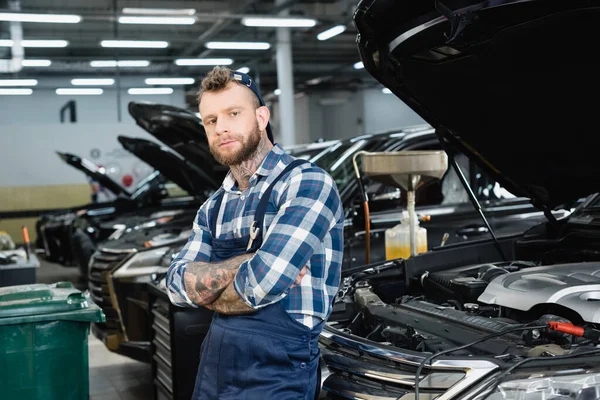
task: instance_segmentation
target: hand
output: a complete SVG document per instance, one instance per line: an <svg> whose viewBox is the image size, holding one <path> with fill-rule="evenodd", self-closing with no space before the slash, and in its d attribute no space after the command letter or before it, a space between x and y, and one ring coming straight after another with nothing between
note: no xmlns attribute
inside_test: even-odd
<svg viewBox="0 0 600 400"><path fill-rule="evenodd" d="M308 270L307 266L304 266L301 270L299 274L296 278L294 282L291 287L294 287L299 285L306 274Z"/></svg>

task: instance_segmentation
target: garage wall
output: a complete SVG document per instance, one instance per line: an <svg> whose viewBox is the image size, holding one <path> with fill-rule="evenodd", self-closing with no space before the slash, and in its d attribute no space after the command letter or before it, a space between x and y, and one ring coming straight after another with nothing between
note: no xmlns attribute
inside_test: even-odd
<svg viewBox="0 0 600 400"><path fill-rule="evenodd" d="M349 138L361 134L365 133L364 120L364 106L363 108L364 97L362 92L351 92L338 91L326 93L316 93L310 95L310 106L309 110L310 114L310 119L311 137L315 140L321 138L325 140Z"/></svg>
<svg viewBox="0 0 600 400"><path fill-rule="evenodd" d="M370 89L364 91L364 104L365 132L372 133L387 131L407 126L421 124L426 122L402 101L392 94L385 94L379 89Z"/></svg>

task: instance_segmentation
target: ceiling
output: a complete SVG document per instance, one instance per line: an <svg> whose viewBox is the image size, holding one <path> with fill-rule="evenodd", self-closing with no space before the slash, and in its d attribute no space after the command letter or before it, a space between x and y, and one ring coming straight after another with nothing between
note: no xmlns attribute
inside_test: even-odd
<svg viewBox="0 0 600 400"><path fill-rule="evenodd" d="M305 92L337 89L356 90L376 83L364 70L356 70L353 66L359 59L356 43L356 31L352 23L352 17L357 0L225 0L215 1L199 0L147 1L125 0L20 0L18 4L22 12L36 13L75 14L82 16L82 21L76 24L22 23L23 39L60 39L69 41L69 46L62 48L25 48L25 59L50 59L53 63L48 67L27 67L15 74L1 74L0 78L27 77L42 79L46 77L103 77L116 75L116 69L92 68L89 62L93 60L150 60L150 66L142 68L119 68L118 76L169 77L200 77L213 67L203 66L186 67L175 65L174 60L181 58L224 57L233 59L232 68L250 67L252 74L259 82L263 92L277 89L276 64L276 28L247 27L241 24L241 17L246 15L276 15L287 12L291 16L313 17L319 21L313 28L293 28L291 32L293 67L295 90ZM117 18L124 7L184 9L195 9L195 23L191 25L134 25L117 23ZM168 47L163 49L118 49L100 47L100 41L109 39L169 41ZM206 41L263 41L272 44L269 50L210 50L205 47ZM346 25L345 32L328 40L318 41L316 34L338 24ZM0 39L11 39L9 22L0 22ZM11 58L10 47L0 47L0 58ZM0 12L9 12L9 0L0 0ZM195 93L198 81L185 89Z"/></svg>

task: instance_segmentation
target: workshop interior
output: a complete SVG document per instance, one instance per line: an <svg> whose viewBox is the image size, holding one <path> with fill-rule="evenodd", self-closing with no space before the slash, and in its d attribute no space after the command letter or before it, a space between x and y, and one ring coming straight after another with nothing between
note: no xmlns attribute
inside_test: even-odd
<svg viewBox="0 0 600 400"><path fill-rule="evenodd" d="M597 44L600 0L208 0L136 1L0 0L0 348L0 399L9 400L273 399L386 400L600 400L600 179L595 98L600 89L600 63L592 54ZM239 249L253 258L236 263L226 286L211 288L198 272L224 267L227 242L249 229L250 241ZM330 186L338 209L339 247L334 248L321 228L331 202L318 193L306 209L293 204L316 187L318 175ZM238 227L224 240L225 217L255 198L245 194L238 167L262 154L247 177L251 190L261 190L269 204L241 212ZM272 338L289 327L312 332L306 360L289 349L296 344ZM244 108L221 106L232 86L248 95L233 98L254 106L249 117ZM228 292L248 310L241 316L217 307ZM260 319L259 331L229 338L221 326L251 326ZM314 323L309 329L291 317L304 314L284 308L295 302ZM268 161L298 160L268 187L279 165ZM216 70L225 71L229 80L220 88L207 83ZM270 288L286 284L278 296L263 293L262 275ZM266 381L288 387L286 395L272 395ZM236 162L221 156L237 149L251 149ZM326 273L316 264L315 248L322 248ZM330 293L324 303L311 297L318 289ZM197 258L181 269L182 259L194 249ZM278 297L267 305L258 305L255 296ZM240 121L251 121L256 130L239 130ZM216 293L214 299L202 303L196 294ZM282 258L293 249L300 249L295 257ZM254 213L262 216L255 230Z"/></svg>

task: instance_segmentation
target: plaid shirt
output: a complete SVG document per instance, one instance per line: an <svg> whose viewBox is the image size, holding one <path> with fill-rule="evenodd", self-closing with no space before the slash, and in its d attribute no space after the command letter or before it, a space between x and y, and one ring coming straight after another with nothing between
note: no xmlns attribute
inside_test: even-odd
<svg viewBox="0 0 600 400"><path fill-rule="evenodd" d="M343 209L337 188L331 176L315 165L307 163L297 167L285 178L275 184L268 204L263 227L263 244L252 258L242 263L234 279L234 287L239 296L251 307L257 309L280 301L288 313L299 322L311 328L330 316L333 298L339 288L343 246ZM215 237L222 239L237 238L248 235L260 198L270 184L294 158L284 152L277 144L268 154L260 167L250 179L249 188L243 192L239 191L231 174L227 175L220 189L201 206L193 225L193 232L187 243L172 263L167 274L166 284L171 302L176 305L198 307L189 300L185 290L183 278L187 263L197 261L210 262L212 238L209 223L217 196L221 191L225 192L218 216ZM291 287L300 271L306 264L308 271L299 286Z"/></svg>

